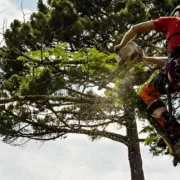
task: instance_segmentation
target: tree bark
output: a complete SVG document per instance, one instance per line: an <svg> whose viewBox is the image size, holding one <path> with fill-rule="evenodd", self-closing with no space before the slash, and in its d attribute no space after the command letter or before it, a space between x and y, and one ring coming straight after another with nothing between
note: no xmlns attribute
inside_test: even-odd
<svg viewBox="0 0 180 180"><path fill-rule="evenodd" d="M144 175L142 161L140 150L140 147L138 139L137 125L135 119L134 121L134 116L129 116L131 117L128 117L127 129L128 145L128 155L130 167L131 173L131 180L145 180Z"/></svg>

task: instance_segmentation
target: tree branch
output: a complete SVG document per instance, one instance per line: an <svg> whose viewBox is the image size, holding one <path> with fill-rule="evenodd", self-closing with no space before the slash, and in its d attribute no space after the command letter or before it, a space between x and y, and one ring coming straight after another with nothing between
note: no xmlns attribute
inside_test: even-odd
<svg viewBox="0 0 180 180"><path fill-rule="evenodd" d="M41 95L29 95L25 96L15 96L11 98L0 99L0 104L13 102L16 101L36 101L43 100L47 101L45 100L60 101L68 101L76 103L90 103L90 104L94 103L94 100L89 98L85 98L81 99L82 98L77 98L65 96L57 96Z"/></svg>

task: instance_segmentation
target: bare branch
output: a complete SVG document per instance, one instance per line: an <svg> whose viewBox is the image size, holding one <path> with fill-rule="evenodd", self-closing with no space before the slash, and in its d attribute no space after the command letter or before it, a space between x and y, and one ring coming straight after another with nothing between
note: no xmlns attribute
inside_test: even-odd
<svg viewBox="0 0 180 180"><path fill-rule="evenodd" d="M25 22L25 14L23 10L23 1L25 0L22 0L21 3L21 10L23 14L24 24Z"/></svg>

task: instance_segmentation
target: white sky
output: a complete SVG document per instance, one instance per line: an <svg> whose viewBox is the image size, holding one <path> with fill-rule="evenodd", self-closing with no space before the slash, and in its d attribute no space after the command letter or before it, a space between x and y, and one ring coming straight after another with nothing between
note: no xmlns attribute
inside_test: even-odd
<svg viewBox="0 0 180 180"><path fill-rule="evenodd" d="M129 165L126 147L121 144L105 139L94 142L89 141L86 136L78 135L69 135L67 139L63 140L58 140L45 143L42 147L40 143L34 142L29 143L27 147L23 148L10 146L1 142L0 145L1 150L0 157L0 179L5 180L107 180L111 179L116 180L130 180L130 174ZM141 150L143 162L144 172L146 180L157 180L161 179L165 180L169 180L173 178L173 180L179 180L179 167L173 167L170 156L153 157L149 153L148 148L141 144ZM21 20L23 19L21 8L21 0L0 0L0 12L3 11L0 15L0 26L2 23L4 18L6 18L9 24L14 18ZM36 10L36 6L37 0L23 0L24 13L30 13Z"/></svg>

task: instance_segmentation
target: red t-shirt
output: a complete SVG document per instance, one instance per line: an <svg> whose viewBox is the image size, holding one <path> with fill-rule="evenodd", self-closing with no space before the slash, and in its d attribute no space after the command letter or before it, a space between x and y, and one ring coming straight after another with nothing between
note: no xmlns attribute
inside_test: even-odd
<svg viewBox="0 0 180 180"><path fill-rule="evenodd" d="M162 32L166 34L166 38L170 37L171 35L179 32L180 33L180 18L176 17L162 17L153 21L155 26L155 31L160 32ZM168 42L168 52L170 52L174 47L179 46L180 46L180 34L177 34L179 35L176 35L170 38L170 40Z"/></svg>

